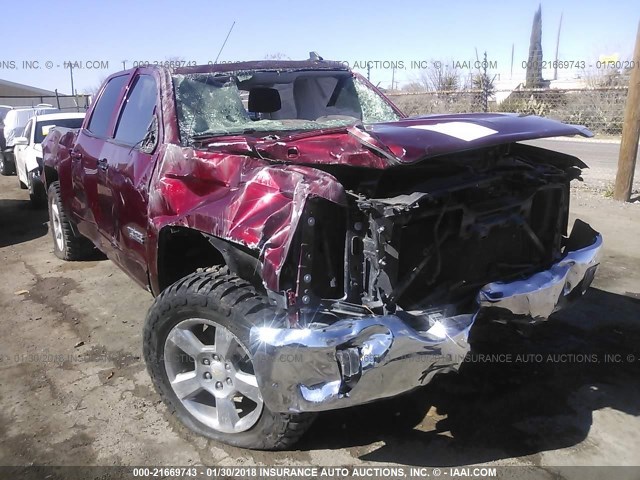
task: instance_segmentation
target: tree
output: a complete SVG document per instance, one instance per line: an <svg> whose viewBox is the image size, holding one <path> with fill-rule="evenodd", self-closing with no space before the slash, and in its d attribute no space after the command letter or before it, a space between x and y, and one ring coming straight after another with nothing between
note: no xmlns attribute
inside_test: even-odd
<svg viewBox="0 0 640 480"><path fill-rule="evenodd" d="M412 81L411 82L404 84L400 90L407 92L418 92L425 91L425 88L421 81Z"/></svg>
<svg viewBox="0 0 640 480"><path fill-rule="evenodd" d="M540 88L544 86L544 83L542 77L542 61L543 57L541 40L542 34L541 9L541 4L534 15L531 33L529 49L529 53L526 72L526 88Z"/></svg>
<svg viewBox="0 0 640 480"><path fill-rule="evenodd" d="M455 91L459 89L460 85L460 80L458 70L452 67L446 66L443 67L441 63L439 67L434 67L432 70L428 71L430 75L432 86L435 91Z"/></svg>
<svg viewBox="0 0 640 480"><path fill-rule="evenodd" d="M496 77L490 78L487 71L488 62L487 59L487 53L485 50L484 55L484 60L482 64L482 69L479 69L478 73L472 77L472 83L473 87L477 92L474 96L474 106L480 109L484 112L488 112L488 101L490 97L494 95L495 91L494 81Z"/></svg>
<svg viewBox="0 0 640 480"><path fill-rule="evenodd" d="M582 72L582 77L585 83L589 88L608 87L619 87L628 86L632 68L624 69L616 69L605 67L599 69L595 68L587 69Z"/></svg>
<svg viewBox="0 0 640 480"><path fill-rule="evenodd" d="M413 91L417 90L420 85L422 90L439 92L448 91L458 91L461 87L460 71L450 63L442 61L431 61L432 67L422 70L417 79L410 84Z"/></svg>
<svg viewBox="0 0 640 480"><path fill-rule="evenodd" d="M105 80L106 80L107 76L103 75L99 78L99 82L89 87L85 87L83 90L83 94L88 95L93 98L97 95L101 87Z"/></svg>

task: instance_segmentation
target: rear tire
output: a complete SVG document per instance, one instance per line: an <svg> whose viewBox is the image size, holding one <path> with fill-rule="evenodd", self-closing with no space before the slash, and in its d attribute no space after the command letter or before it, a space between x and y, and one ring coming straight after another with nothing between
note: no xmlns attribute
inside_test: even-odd
<svg viewBox="0 0 640 480"><path fill-rule="evenodd" d="M143 337L143 349L148 371L156 389L171 413L190 429L199 434L227 444L243 448L266 450L287 449L301 437L315 418L314 414L287 414L271 412L263 402L253 371L253 363L248 350L250 327L276 322L278 314L249 283L231 274L227 267L216 267L203 272L196 272L176 282L157 297L147 315Z"/></svg>
<svg viewBox="0 0 640 480"><path fill-rule="evenodd" d="M54 253L58 258L69 261L73 261L85 259L93 252L94 246L88 239L74 233L69 217L63 206L61 197L59 181L51 183L48 192L48 199L50 227L52 233Z"/></svg>

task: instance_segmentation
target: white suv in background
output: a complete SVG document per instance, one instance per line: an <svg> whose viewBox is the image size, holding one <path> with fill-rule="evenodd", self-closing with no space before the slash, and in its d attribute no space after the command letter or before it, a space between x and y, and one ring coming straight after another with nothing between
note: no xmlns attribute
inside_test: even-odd
<svg viewBox="0 0 640 480"><path fill-rule="evenodd" d="M34 205L46 205L46 193L41 179L42 167L42 143L51 129L55 127L80 128L86 113L54 113L52 114L38 115L31 117L24 129L24 136L16 137L14 143L15 166L21 188L29 189L30 199Z"/></svg>
<svg viewBox="0 0 640 480"><path fill-rule="evenodd" d="M0 156L0 175L8 176L16 174L15 167L15 160L14 151L15 139L24 135L24 130L28 121L32 116L56 112L60 111L48 104L39 104L34 107L16 107L8 111L4 118L3 136L4 136L2 156Z"/></svg>

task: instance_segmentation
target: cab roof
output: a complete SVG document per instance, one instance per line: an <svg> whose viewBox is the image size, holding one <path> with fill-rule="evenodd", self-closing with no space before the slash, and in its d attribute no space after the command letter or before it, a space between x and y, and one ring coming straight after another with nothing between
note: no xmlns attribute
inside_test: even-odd
<svg viewBox="0 0 640 480"><path fill-rule="evenodd" d="M264 60L260 61L235 62L231 63L220 63L209 65L204 65L177 67L172 70L174 73L181 74L204 73L218 73L248 71L278 71L331 70L349 71L349 69L345 64L336 61L316 60Z"/></svg>

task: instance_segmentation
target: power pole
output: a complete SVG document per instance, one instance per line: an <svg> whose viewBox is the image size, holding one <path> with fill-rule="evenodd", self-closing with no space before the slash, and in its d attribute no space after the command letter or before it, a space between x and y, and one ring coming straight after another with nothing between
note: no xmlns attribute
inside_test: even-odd
<svg viewBox="0 0 640 480"><path fill-rule="evenodd" d="M69 61L70 76L71 82L71 94L74 95L75 95L74 87L73 72L73 66L71 61Z"/></svg>
<svg viewBox="0 0 640 480"><path fill-rule="evenodd" d="M625 112L616 179L613 198L619 201L626 202L630 200L639 141L640 141L640 68L637 67L640 65L640 23L639 21L633 60L635 68L633 68L630 76L628 92L626 102Z"/></svg>
<svg viewBox="0 0 640 480"><path fill-rule="evenodd" d="M513 74L514 56L514 43L512 43L511 58L511 62L510 77L510 81L512 78Z"/></svg>
<svg viewBox="0 0 640 480"><path fill-rule="evenodd" d="M556 45L555 53L554 72L554 80L558 80L558 70L557 66L558 62L559 49L560 35L561 31L563 14L561 12L561 15L557 34Z"/></svg>

